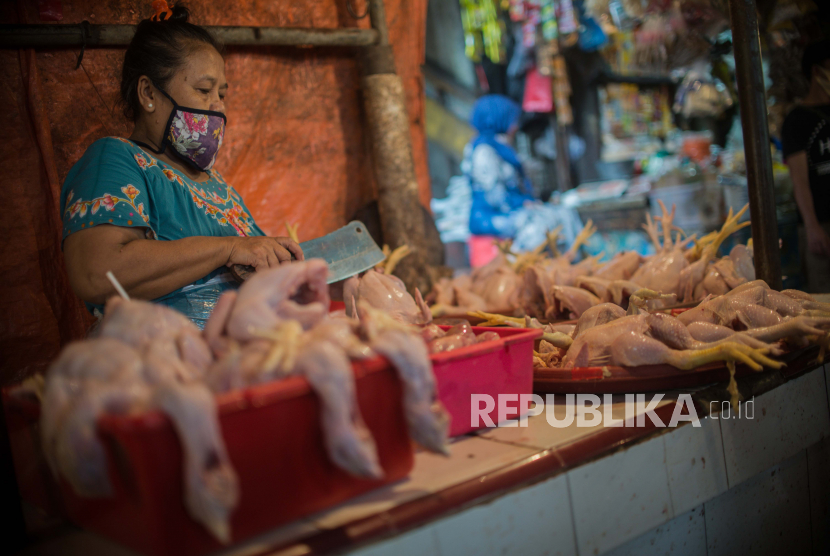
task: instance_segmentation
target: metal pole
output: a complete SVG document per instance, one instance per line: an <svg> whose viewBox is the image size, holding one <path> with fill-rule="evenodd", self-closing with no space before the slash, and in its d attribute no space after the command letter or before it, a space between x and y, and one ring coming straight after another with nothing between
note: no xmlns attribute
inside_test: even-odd
<svg viewBox="0 0 830 556"><path fill-rule="evenodd" d="M96 25L85 22L77 25L69 24L41 25L0 25L0 48L70 47L91 46L127 46L136 32L136 25ZM226 45L300 46L335 47L350 47L371 46L379 41L379 31L374 29L316 29L265 27L208 26L204 27Z"/></svg>
<svg viewBox="0 0 830 556"><path fill-rule="evenodd" d="M771 288L778 290L782 289L782 278L779 248L779 240L774 193L774 185L761 54L756 5L755 0L729 0L741 122L743 134L747 174L752 236L754 245L754 261L757 278L765 280Z"/></svg>

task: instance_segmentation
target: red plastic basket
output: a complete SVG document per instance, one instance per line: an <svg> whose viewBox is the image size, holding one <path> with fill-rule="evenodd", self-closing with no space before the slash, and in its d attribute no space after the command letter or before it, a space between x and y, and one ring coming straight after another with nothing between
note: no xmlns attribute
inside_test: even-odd
<svg viewBox="0 0 830 556"><path fill-rule="evenodd" d="M354 478L334 466L325 453L319 421L319 403L305 379L295 377L222 396L219 400L220 423L230 458L240 480L241 501L231 518L233 542L237 542L407 476L414 463L413 454L401 402L401 386L396 374L384 360L378 359L355 364L356 388L361 413L374 438L385 475L384 481L371 481ZM79 498L63 480L59 484L60 497L43 460L38 439L37 422L39 411L38 405L15 399L4 392L13 455L23 498L51 512L63 506L63 513L73 522L146 554L173 555L197 555L220 549L221 545L187 514L183 501L182 451L171 422L160 412L134 417L104 416L98 422L98 432L107 447L114 497L103 499Z"/></svg>
<svg viewBox="0 0 830 556"><path fill-rule="evenodd" d="M484 428L483 420L479 420L479 426L473 427L471 423L472 403L472 394L486 394L497 400L498 394L530 394L533 390L533 372L532 353L535 340L543 334L541 329L472 327L476 335L486 332L496 332L500 339L432 355L433 367L437 383L438 396L452 417L450 436L455 436ZM498 402L488 414L494 423L498 423L497 414ZM517 402L510 407L519 407ZM449 326L441 326L445 331Z"/></svg>

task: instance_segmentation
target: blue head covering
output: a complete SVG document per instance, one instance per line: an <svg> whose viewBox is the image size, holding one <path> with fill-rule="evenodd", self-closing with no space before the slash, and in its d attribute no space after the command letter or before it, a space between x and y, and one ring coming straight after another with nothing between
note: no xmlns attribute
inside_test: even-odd
<svg viewBox="0 0 830 556"><path fill-rule="evenodd" d="M524 172L513 148L496 140L496 135L505 133L517 123L522 111L519 105L506 96L493 94L484 96L478 99L474 107L470 123L479 133L472 143L472 149L483 143L492 146L504 160L514 166L519 176L524 176Z"/></svg>

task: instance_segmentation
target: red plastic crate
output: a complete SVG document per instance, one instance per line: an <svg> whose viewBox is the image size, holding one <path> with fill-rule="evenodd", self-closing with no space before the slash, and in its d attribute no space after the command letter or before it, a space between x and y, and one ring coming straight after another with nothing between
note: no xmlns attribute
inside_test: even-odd
<svg viewBox="0 0 830 556"><path fill-rule="evenodd" d="M230 458L240 480L240 501L231 518L233 542L237 542L407 476L414 464L413 453L402 408L401 386L396 374L384 360L378 359L355 364L357 398L361 413L376 442L379 458L386 475L382 482L354 478L333 465L325 452L319 418L319 403L305 379L295 377L219 397L220 423ZM155 412L136 417L103 416L98 423L99 434L107 447L110 476L115 493L112 498L92 499L78 497L62 479L57 489L43 460L37 427L38 405L12 398L3 391L16 470L23 498L49 511L60 509L73 522L148 555L197 555L220 549L221 545L187 514L183 501L182 449L171 423L163 414Z"/></svg>
<svg viewBox="0 0 830 556"><path fill-rule="evenodd" d="M483 419L478 427L471 426L471 394L485 394L497 399L498 394L531 394L533 390L533 365L532 361L534 341L542 335L542 329L472 327L476 335L486 332L496 332L500 339L432 355L433 367L437 383L438 396L450 414L451 420L450 436L455 436L484 428ZM498 424L497 403L489 415L494 423ZM440 326L446 331L449 326ZM517 403L510 407L518 407Z"/></svg>

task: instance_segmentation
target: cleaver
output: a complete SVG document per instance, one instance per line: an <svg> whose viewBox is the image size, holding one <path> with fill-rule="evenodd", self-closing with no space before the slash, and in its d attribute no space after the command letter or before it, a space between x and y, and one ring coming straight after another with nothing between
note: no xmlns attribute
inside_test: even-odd
<svg viewBox="0 0 830 556"><path fill-rule="evenodd" d="M299 244L302 249L306 260L314 258L320 258L325 260L329 267L328 284L338 282L371 268L384 260L386 256L371 237L363 223L359 221L352 221L347 225L327 235ZM243 281L256 271L253 266L233 265L231 271L236 279Z"/></svg>

